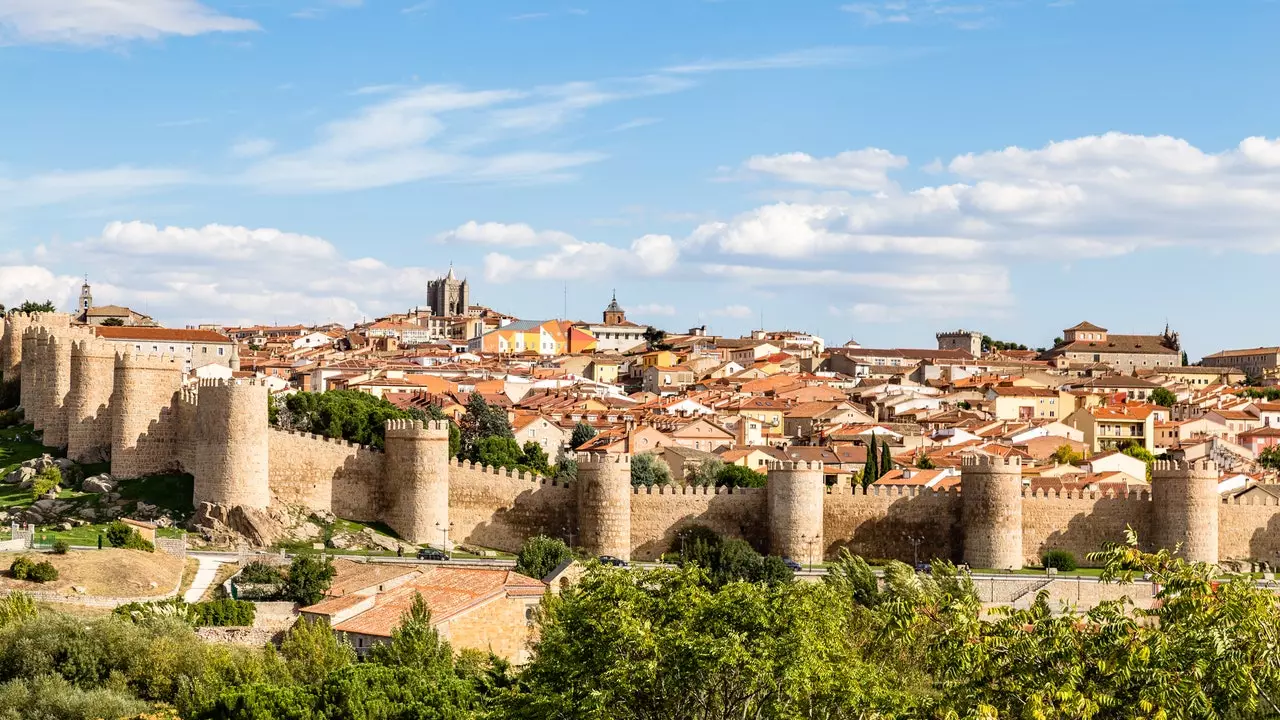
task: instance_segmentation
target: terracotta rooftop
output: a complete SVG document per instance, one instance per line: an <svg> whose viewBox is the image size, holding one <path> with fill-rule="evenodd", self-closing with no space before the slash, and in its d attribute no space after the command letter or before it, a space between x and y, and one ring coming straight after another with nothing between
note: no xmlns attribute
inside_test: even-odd
<svg viewBox="0 0 1280 720"><path fill-rule="evenodd" d="M155 342L183 342L216 343L231 344L232 340L226 336L212 331L129 326L120 327L104 326L94 326L94 332L99 337L111 340L133 340Z"/></svg>

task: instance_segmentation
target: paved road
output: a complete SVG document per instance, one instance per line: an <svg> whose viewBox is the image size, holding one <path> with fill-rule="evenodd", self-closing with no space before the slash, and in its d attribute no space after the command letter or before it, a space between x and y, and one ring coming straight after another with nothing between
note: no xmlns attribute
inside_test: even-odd
<svg viewBox="0 0 1280 720"><path fill-rule="evenodd" d="M205 554L196 557L199 564L198 570L194 578L191 586L184 595L184 600L189 603L197 603L209 589L212 584L223 561L215 556L211 557Z"/></svg>

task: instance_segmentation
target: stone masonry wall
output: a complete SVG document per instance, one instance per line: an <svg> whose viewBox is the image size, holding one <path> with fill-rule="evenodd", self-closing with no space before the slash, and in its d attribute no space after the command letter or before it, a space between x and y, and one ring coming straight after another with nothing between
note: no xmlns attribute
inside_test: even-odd
<svg viewBox="0 0 1280 720"><path fill-rule="evenodd" d="M68 457L80 462L95 462L106 458L109 454L112 436L110 403L114 385L115 350L107 343L94 340L79 340L73 345L71 363L71 390L67 400L67 417Z"/></svg>
<svg viewBox="0 0 1280 720"><path fill-rule="evenodd" d="M1246 560L1265 561L1275 566L1280 562L1280 501L1273 498L1245 498L1228 500L1219 506L1218 549L1220 560Z"/></svg>
<svg viewBox="0 0 1280 720"><path fill-rule="evenodd" d="M632 559L641 561L654 560L678 544L680 531L694 525L706 526L722 535L746 540L759 550L766 550L769 536L767 520L767 496L764 488L657 487L635 488L631 501L631 535Z"/></svg>
<svg viewBox="0 0 1280 720"><path fill-rule="evenodd" d="M182 366L180 361L170 356L141 356L125 355L116 359L112 400L112 473L123 479L179 470L178 447L185 438L179 438L176 417L177 394L182 382Z"/></svg>
<svg viewBox="0 0 1280 720"><path fill-rule="evenodd" d="M841 548L847 548L851 553L871 558L884 558L912 562L914 555L910 538L920 539L918 556L922 561L934 558L960 560L962 541L960 522L961 501L959 492L937 491L917 487L873 486L869 488L838 486L830 489L824 501L824 556L829 559L837 557Z"/></svg>
<svg viewBox="0 0 1280 720"><path fill-rule="evenodd" d="M347 519L362 521L376 521L380 516L379 481L384 475L384 454L373 448L315 435L271 429L268 433L269 479L273 502L327 511Z"/></svg>
<svg viewBox="0 0 1280 720"><path fill-rule="evenodd" d="M517 551L526 538L541 534L566 539L570 531L576 536L576 496L573 486L513 471L485 467L466 462L456 461L449 466L449 515L453 528L450 538L455 541L512 552Z"/></svg>
<svg viewBox="0 0 1280 720"><path fill-rule="evenodd" d="M1023 543L1026 564L1038 565L1044 552L1055 549L1070 551L1081 565L1086 564L1086 554L1100 550L1106 542L1125 542L1125 527L1132 527L1145 546L1151 542L1151 520L1152 504L1148 493L1130 493L1124 496L1082 491L1023 491Z"/></svg>

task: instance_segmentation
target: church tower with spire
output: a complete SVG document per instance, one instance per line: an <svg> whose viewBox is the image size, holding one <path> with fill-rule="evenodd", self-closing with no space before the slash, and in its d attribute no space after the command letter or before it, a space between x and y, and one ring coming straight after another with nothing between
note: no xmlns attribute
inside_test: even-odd
<svg viewBox="0 0 1280 720"><path fill-rule="evenodd" d="M626 323L625 311L619 305L616 298L616 289L613 294L611 302L603 313L603 325L620 325Z"/></svg>
<svg viewBox="0 0 1280 720"><path fill-rule="evenodd" d="M80 293L77 309L74 314L78 316L84 315L93 305L93 299L89 282L86 274Z"/></svg>

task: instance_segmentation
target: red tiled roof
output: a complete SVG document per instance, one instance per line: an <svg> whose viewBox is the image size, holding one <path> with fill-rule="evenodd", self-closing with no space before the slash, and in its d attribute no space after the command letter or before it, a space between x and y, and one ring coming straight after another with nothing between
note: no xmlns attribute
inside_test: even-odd
<svg viewBox="0 0 1280 720"><path fill-rule="evenodd" d="M135 340L161 342L182 342L223 343L228 344L233 343L229 337L212 331L128 326L123 327L103 326L94 326L94 332L99 337L111 340Z"/></svg>

